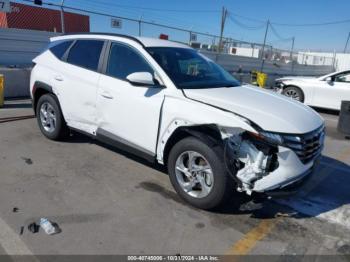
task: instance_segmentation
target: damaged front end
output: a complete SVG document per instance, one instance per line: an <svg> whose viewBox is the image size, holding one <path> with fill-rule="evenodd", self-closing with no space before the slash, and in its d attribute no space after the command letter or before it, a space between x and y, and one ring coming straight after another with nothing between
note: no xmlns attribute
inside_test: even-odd
<svg viewBox="0 0 350 262"><path fill-rule="evenodd" d="M294 149L287 146L284 142L284 138L280 135L266 132L254 133L246 131L231 135L224 138L224 149L225 163L228 170L237 183L237 190L241 192L245 192L250 196L253 192L262 193L266 193L284 189L291 185L296 184L311 173L316 159L320 155L323 145L323 141L319 138L314 143L317 148L314 158L307 162L302 161L302 159Z"/></svg>
<svg viewBox="0 0 350 262"><path fill-rule="evenodd" d="M243 192L243 191L250 195L253 191L255 182L268 174L278 168L278 158L277 160L278 147L270 145L262 141L259 141L252 133L244 132L238 135L235 135L225 139L225 160L228 168L231 174L238 183L237 191Z"/></svg>

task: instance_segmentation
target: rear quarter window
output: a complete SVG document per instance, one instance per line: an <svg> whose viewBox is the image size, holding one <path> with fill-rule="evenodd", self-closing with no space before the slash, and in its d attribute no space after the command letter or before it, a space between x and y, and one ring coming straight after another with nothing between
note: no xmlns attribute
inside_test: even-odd
<svg viewBox="0 0 350 262"><path fill-rule="evenodd" d="M57 43L53 43L53 44L49 49L57 58L61 60L63 56L67 50L73 42L74 41L65 41L63 42Z"/></svg>
<svg viewBox="0 0 350 262"><path fill-rule="evenodd" d="M90 70L97 71L98 66L101 53L103 47L104 41L98 40L77 40L73 46L71 47L67 58L67 62L71 64L85 68Z"/></svg>

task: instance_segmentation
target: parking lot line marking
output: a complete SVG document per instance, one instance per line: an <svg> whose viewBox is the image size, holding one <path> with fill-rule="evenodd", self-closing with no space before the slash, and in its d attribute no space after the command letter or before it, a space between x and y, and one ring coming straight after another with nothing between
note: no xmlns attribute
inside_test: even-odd
<svg viewBox="0 0 350 262"><path fill-rule="evenodd" d="M0 244L5 251L8 255L33 255L33 254L19 237L5 221L0 218L0 229L1 227L0 234Z"/></svg>
<svg viewBox="0 0 350 262"><path fill-rule="evenodd" d="M226 252L226 255L245 255L249 253L249 251L253 249L259 241L263 239L275 226L277 222L280 219L266 219L262 221L256 226L247 233L237 242Z"/></svg>

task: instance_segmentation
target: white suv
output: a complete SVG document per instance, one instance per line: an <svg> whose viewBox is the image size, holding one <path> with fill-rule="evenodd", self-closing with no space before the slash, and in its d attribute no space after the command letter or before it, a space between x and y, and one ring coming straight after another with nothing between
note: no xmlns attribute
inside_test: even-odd
<svg viewBox="0 0 350 262"><path fill-rule="evenodd" d="M166 164L172 185L180 196L196 207L210 209L217 207L236 190L249 194L262 193L270 194L291 191L309 176L322 151L324 138L324 121L314 110L289 98L251 86L243 86L217 64L186 45L164 40L105 34L83 34L53 37L48 49L33 60L35 64L31 74L31 94L40 129L46 137L56 140L61 139L72 129L85 133L105 143L114 145L152 161Z"/></svg>

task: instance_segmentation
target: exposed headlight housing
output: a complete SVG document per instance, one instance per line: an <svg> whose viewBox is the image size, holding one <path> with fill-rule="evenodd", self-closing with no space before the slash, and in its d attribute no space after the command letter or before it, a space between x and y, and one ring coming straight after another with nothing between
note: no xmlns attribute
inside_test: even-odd
<svg viewBox="0 0 350 262"><path fill-rule="evenodd" d="M263 138L265 140L268 142L269 142L273 144L282 145L284 141L283 140L282 136L278 134L277 134L263 131L261 132L260 133L260 134Z"/></svg>
<svg viewBox="0 0 350 262"><path fill-rule="evenodd" d="M253 133L249 133L252 135L257 138L265 141L271 144L276 145L283 145L284 141L282 136L278 134L268 132L264 131L261 131L257 134Z"/></svg>

